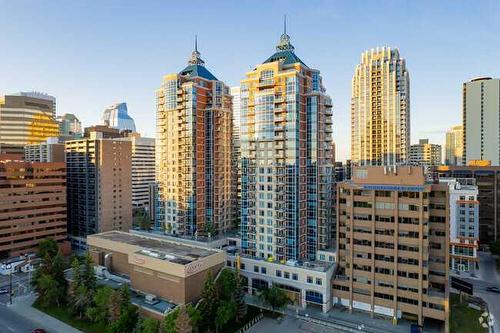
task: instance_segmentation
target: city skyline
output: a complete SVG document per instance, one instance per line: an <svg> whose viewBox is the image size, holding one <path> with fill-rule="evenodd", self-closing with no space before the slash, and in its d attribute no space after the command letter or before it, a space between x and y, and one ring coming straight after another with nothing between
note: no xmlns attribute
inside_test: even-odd
<svg viewBox="0 0 500 333"><path fill-rule="evenodd" d="M143 136L154 136L155 103L154 92L166 70L182 66L192 48L194 35L199 34L199 48L211 65L216 76L222 78L228 86L236 86L253 64L261 63L269 53L282 29L282 14L288 15L288 31L297 45L301 45L301 58L321 69L327 91L333 102L333 135L337 150L337 161L349 158L350 134L349 130L351 79L362 52L381 46L397 47L406 60L411 76L411 98L412 104L411 143L416 143L419 138L427 137L432 142L444 144L446 129L461 122L461 85L475 76L499 77L494 60L500 52L494 33L499 27L500 4L494 2L468 3L456 8L445 2L428 8L427 2L399 3L397 10L389 2L364 4L363 11L354 5L317 1L315 7L299 3L289 7L278 1L264 6L226 2L220 6L166 4L150 0L147 6L130 3L109 2L104 5L95 2L71 5L74 15L65 17L70 5L51 3L38 4L22 2L5 3L0 26L5 44L11 51L0 55L1 68L5 79L0 84L0 92L7 94L17 91L38 90L56 96L58 103L58 114L73 113L87 126L98 123L103 107L122 100L128 103L130 112ZM183 31L162 29L163 22L179 23L196 9L206 14ZM370 16L377 11L393 17L390 22L383 22ZM247 21L258 13L262 19L249 33ZM213 24L212 18L223 6L223 19ZM122 17L134 17L134 24L130 24ZM469 45L456 53L456 45ZM21 55L35 53L40 56L27 58Z"/></svg>

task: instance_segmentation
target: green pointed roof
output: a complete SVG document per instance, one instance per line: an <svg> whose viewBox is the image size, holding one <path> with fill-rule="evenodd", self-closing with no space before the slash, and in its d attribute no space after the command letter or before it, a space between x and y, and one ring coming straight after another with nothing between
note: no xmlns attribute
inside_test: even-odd
<svg viewBox="0 0 500 333"><path fill-rule="evenodd" d="M276 48L276 52L263 63L268 63L277 61L281 61L284 65L288 65L296 63L300 63L305 66L308 67L294 52L294 47L290 41L290 37L286 31L286 15L284 18L284 29L283 33L280 38L280 40Z"/></svg>
<svg viewBox="0 0 500 333"><path fill-rule="evenodd" d="M197 45L197 37L195 34L195 41L194 50L192 53L191 57L188 61L188 66L182 70L179 74L181 75L193 77L199 77L204 78L208 80L218 80L210 71L206 69L204 65L205 63L201 58L200 52L198 52Z"/></svg>

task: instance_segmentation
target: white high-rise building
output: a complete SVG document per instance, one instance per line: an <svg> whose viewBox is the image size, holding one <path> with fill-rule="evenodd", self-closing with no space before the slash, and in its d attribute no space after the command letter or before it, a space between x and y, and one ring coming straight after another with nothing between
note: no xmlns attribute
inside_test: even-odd
<svg viewBox="0 0 500 333"><path fill-rule="evenodd" d="M447 131L446 135L445 158L445 165L462 165L463 151L463 128L462 124L457 126L454 126Z"/></svg>
<svg viewBox="0 0 500 333"><path fill-rule="evenodd" d="M107 126L118 129L122 131L128 130L126 131L136 132L136 127L133 118L128 115L127 103L117 103L112 105L105 109L102 116L102 123Z"/></svg>
<svg viewBox="0 0 500 333"><path fill-rule="evenodd" d="M463 162L465 166L472 160L481 160L490 161L492 165L500 165L500 124L499 120L500 114L500 79L494 79L487 77L482 78L477 78L463 84L463 145L464 147Z"/></svg>
<svg viewBox="0 0 500 333"><path fill-rule="evenodd" d="M410 142L410 93L409 74L406 68L406 62L400 55L398 49L383 47L364 52L361 56L361 63L356 67L352 82L351 109L351 160L354 165L390 165L405 164L409 156Z"/></svg>
<svg viewBox="0 0 500 333"><path fill-rule="evenodd" d="M132 157L132 202L133 208L139 208L143 207L148 210L151 208L150 199L150 184L155 183L155 139L153 138L140 137L139 133L132 133L129 137L116 139L114 140L131 141Z"/></svg>

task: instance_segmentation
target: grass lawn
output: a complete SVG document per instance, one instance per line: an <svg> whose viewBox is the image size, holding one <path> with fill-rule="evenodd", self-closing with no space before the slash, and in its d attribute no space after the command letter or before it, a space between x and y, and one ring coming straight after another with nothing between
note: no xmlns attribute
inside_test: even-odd
<svg viewBox="0 0 500 333"><path fill-rule="evenodd" d="M479 324L479 318L483 311L476 310L468 307L468 304L464 296L464 300L462 304L460 304L460 298L458 294L450 293L450 332L457 333L485 333L489 332Z"/></svg>
<svg viewBox="0 0 500 333"><path fill-rule="evenodd" d="M101 324L93 323L86 320L81 320L72 316L67 307L60 308L58 307L44 307L39 304L36 301L33 305L33 307L61 321L69 325L86 333L106 333L106 326Z"/></svg>

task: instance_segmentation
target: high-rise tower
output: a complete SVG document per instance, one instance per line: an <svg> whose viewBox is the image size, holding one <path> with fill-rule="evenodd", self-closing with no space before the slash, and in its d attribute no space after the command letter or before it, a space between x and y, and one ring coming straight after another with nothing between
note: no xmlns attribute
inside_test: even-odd
<svg viewBox="0 0 500 333"><path fill-rule="evenodd" d="M332 222L332 188L333 184L332 147L332 110L331 99L325 92L319 70L309 68L295 53L285 28L273 55L248 73L241 83L241 210L241 226L242 248L246 255L283 260L304 258L311 260L315 259L317 251L329 247Z"/></svg>
<svg viewBox="0 0 500 333"><path fill-rule="evenodd" d="M405 164L409 156L410 140L410 115L409 76L404 59L400 57L399 50L383 47L364 52L361 57L361 63L356 67L352 82L351 109L351 160L354 165L390 165Z"/></svg>
<svg viewBox="0 0 500 333"><path fill-rule="evenodd" d="M157 176L161 208L157 216L157 226L164 228L166 233L185 235L212 235L222 233L231 228L234 211L233 206L235 199L231 190L233 173L231 150L232 140L232 119L231 96L228 87L207 70L195 44L195 48L186 68L180 72L164 76L161 87L157 91L157 131L156 154Z"/></svg>

